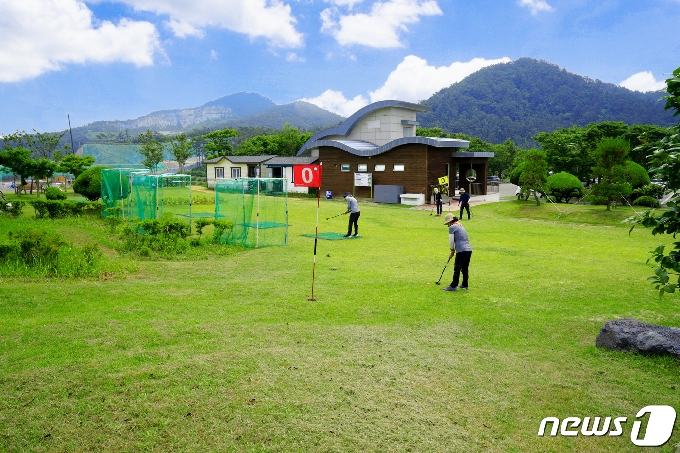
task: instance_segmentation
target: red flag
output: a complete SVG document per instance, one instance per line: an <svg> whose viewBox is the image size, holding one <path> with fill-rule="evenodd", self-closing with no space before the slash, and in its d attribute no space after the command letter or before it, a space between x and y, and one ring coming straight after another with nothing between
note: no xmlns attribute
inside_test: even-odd
<svg viewBox="0 0 680 453"><path fill-rule="evenodd" d="M314 187L319 188L321 183L321 165L293 165L293 172L294 186L301 187Z"/></svg>

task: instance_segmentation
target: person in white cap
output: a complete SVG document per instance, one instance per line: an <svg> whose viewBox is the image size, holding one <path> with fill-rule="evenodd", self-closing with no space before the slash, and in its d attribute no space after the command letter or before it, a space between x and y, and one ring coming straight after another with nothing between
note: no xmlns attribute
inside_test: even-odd
<svg viewBox="0 0 680 453"><path fill-rule="evenodd" d="M442 212L442 194L440 193L438 188L434 188L433 193L434 191L434 200L436 205L437 211L436 217L437 216L441 216Z"/></svg>
<svg viewBox="0 0 680 453"><path fill-rule="evenodd" d="M469 201L471 197L466 192L464 188L461 188L459 191L460 194L458 204L460 208L459 218L462 219L464 210L467 210L468 220L470 220L470 210Z"/></svg>
<svg viewBox="0 0 680 453"><path fill-rule="evenodd" d="M344 197L347 201L347 211L342 214L350 214L349 218L348 229L348 233L343 237L351 237L352 225L354 225L354 233L353 237L358 237L358 219L360 216L360 212L357 200L352 196L351 192L346 192Z"/></svg>
<svg viewBox="0 0 680 453"><path fill-rule="evenodd" d="M449 236L450 250L449 261L455 256L453 280L449 286L442 289L448 291L468 290L468 270L472 252L472 248L468 236L467 232L463 226L453 214L449 213L445 216L445 223L449 228ZM460 277L462 273L462 283L460 287L458 286Z"/></svg>

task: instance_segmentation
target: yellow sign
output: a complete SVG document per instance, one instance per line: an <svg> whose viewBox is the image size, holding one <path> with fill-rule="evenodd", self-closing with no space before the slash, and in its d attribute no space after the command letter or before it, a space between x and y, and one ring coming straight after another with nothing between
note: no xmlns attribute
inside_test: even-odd
<svg viewBox="0 0 680 453"><path fill-rule="evenodd" d="M447 185L449 181L448 176L444 176L439 178L438 177L438 181L440 185Z"/></svg>

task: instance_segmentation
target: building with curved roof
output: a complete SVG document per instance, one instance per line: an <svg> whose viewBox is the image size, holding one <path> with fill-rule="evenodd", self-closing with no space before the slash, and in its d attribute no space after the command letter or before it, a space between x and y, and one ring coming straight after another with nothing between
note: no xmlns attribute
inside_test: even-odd
<svg viewBox="0 0 680 453"><path fill-rule="evenodd" d="M439 178L446 176L453 182L457 173L473 170L477 175L476 181L467 181L464 177L462 186L472 193L486 194L487 163L493 153L466 152L462 151L470 146L467 140L416 136L416 129L419 124L416 118L416 113L428 110L428 106L395 100L386 100L371 104L359 110L339 125L322 131L314 135L302 146L297 155L313 158L323 165L322 190L340 194L352 190L356 196L368 198L373 196L373 186L397 186L403 188L403 193L423 194L428 201L433 189L438 183ZM355 174L369 173L372 186L356 186L356 180L367 180Z"/></svg>

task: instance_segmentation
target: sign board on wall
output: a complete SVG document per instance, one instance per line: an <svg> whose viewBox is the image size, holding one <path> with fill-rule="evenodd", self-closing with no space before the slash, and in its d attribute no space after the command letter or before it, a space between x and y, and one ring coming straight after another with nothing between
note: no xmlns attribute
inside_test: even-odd
<svg viewBox="0 0 680 453"><path fill-rule="evenodd" d="M372 173L354 173L354 186L359 187L372 187Z"/></svg>

